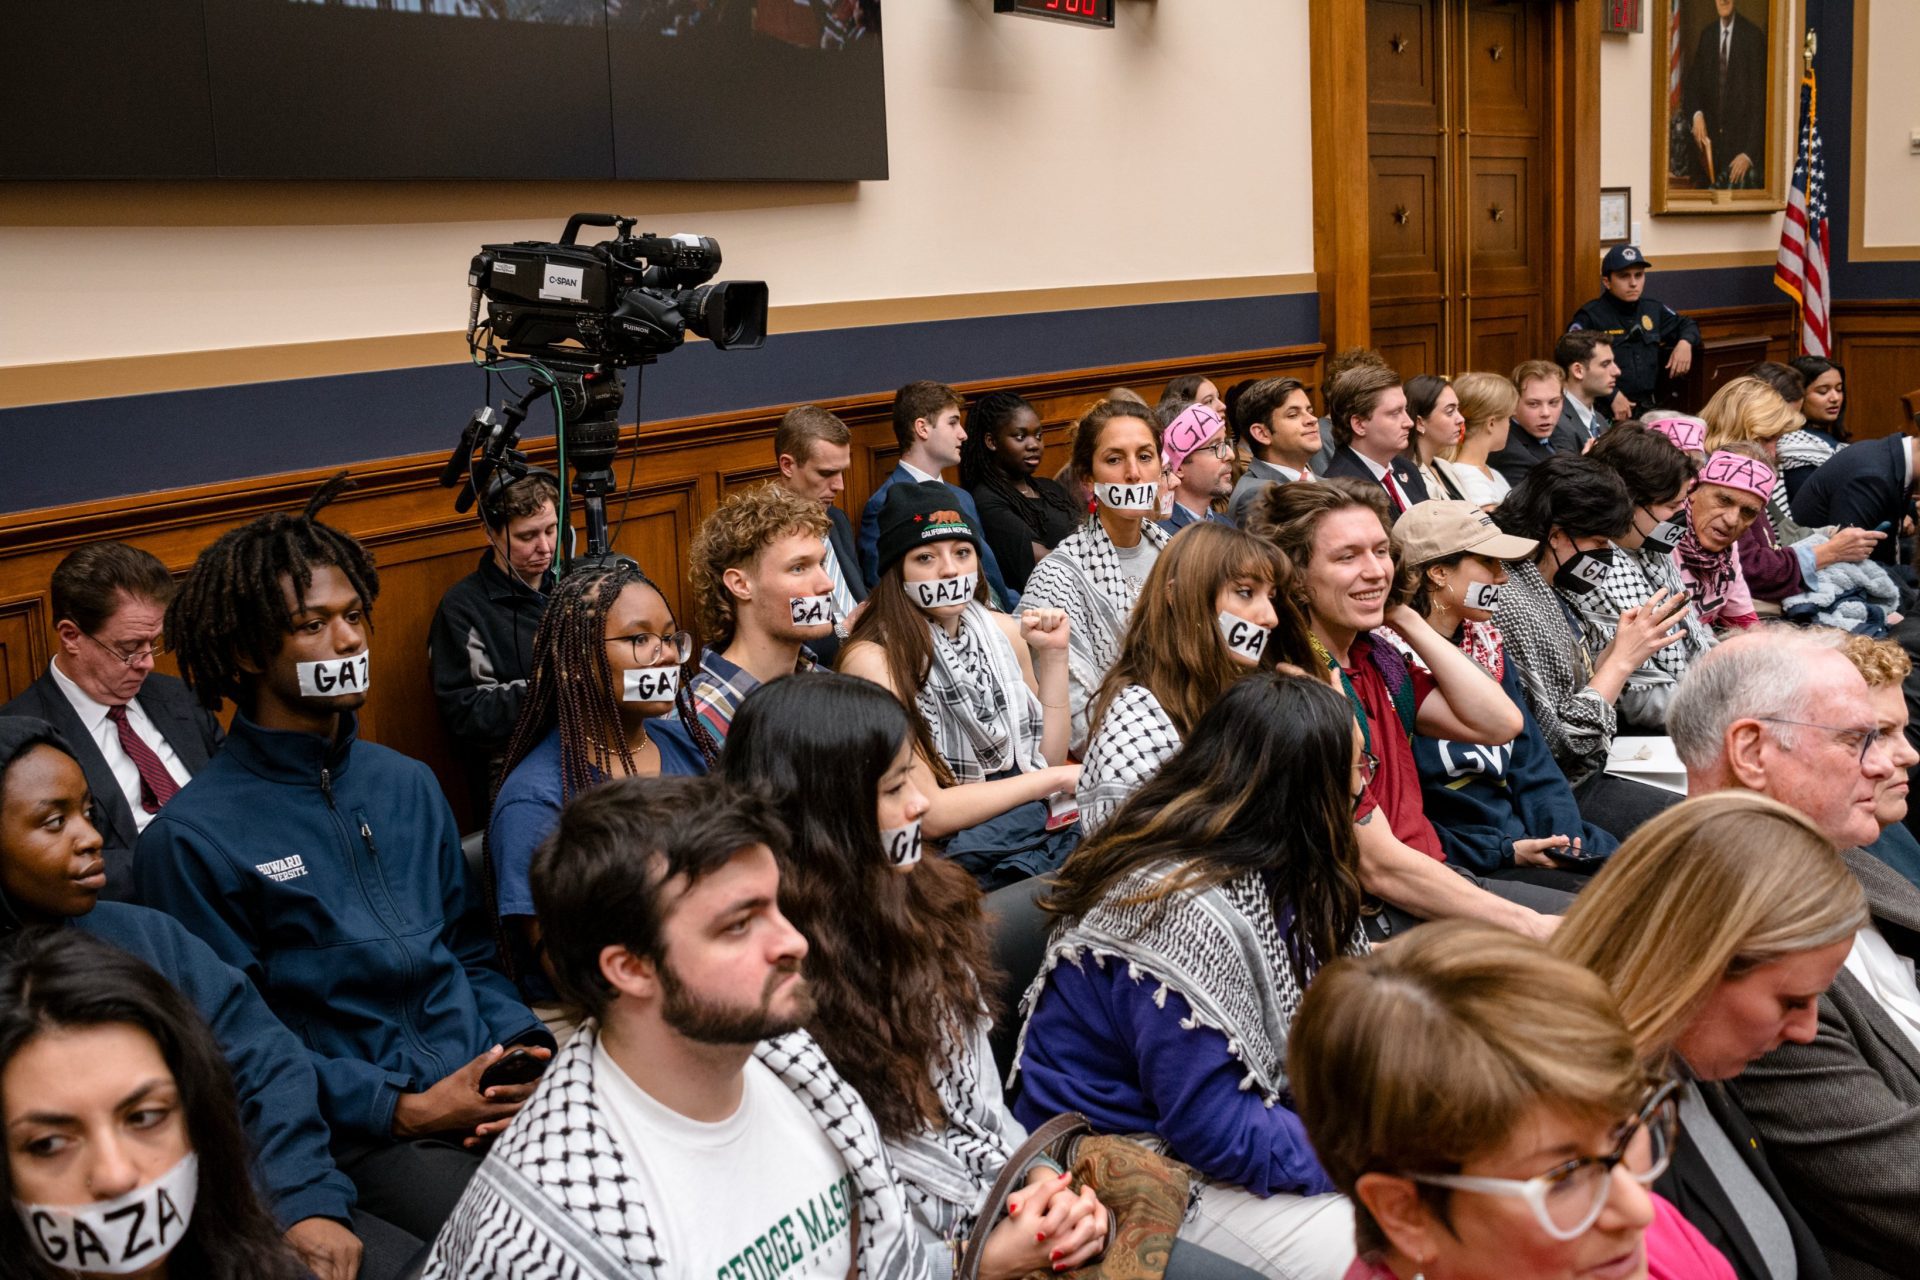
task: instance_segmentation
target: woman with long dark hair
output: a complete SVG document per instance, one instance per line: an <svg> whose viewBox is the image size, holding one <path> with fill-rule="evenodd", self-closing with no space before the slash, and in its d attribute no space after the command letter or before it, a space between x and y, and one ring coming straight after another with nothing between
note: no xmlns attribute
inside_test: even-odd
<svg viewBox="0 0 1920 1280"><path fill-rule="evenodd" d="M1284 1065L1288 1032L1302 993L1322 967L1340 955L1366 951L1353 807L1372 770L1353 715L1343 695L1313 677L1260 672L1240 680L1203 716L1184 745L1063 867L1045 908L1059 919L1042 972L1022 1002L1027 1015L1016 1065L1016 1115L1028 1125L1062 1111L1080 1111L1103 1133L1152 1133L1204 1180L1192 1241L1272 1274L1337 1275L1352 1255L1352 1214L1320 1167L1292 1109Z"/></svg>
<svg viewBox="0 0 1920 1280"><path fill-rule="evenodd" d="M690 636L678 628L664 594L633 564L623 561L603 569L575 572L560 580L551 596L536 638L525 702L506 754L506 772L494 799L487 840L487 864L504 960L525 997L557 1033L570 1029L539 961L539 934L528 879L533 852L555 827L565 802L596 783L613 777L703 774L717 757L719 748L695 714L690 691L693 650Z"/></svg>
<svg viewBox="0 0 1920 1280"><path fill-rule="evenodd" d="M1076 529L1081 513L1060 483L1039 473L1045 449L1038 413L1025 398L1013 392L999 391L983 394L969 409L959 469L961 487L974 497L984 534L1009 588L1022 592L1035 564Z"/></svg>
<svg viewBox="0 0 1920 1280"><path fill-rule="evenodd" d="M1170 756L1227 688L1246 675L1282 660L1311 670L1314 662L1306 625L1291 597L1282 593L1292 574L1288 560L1273 544L1225 524L1195 524L1174 537L1154 567L1131 618L1121 651L1096 697L1077 795L1084 832L1094 832Z"/></svg>
<svg viewBox="0 0 1920 1280"><path fill-rule="evenodd" d="M1779 439L1777 457L1789 500L1813 471L1845 447L1851 438L1844 422L1846 397L1844 368L1832 360L1818 356L1799 356L1789 363L1801 375L1805 390L1800 407L1804 424Z"/></svg>
<svg viewBox="0 0 1920 1280"><path fill-rule="evenodd" d="M1464 436L1465 422L1459 397L1450 379L1443 375L1421 374L1408 379L1405 385L1409 415L1414 419L1406 455L1414 462L1432 498L1462 500L1466 496L1453 473L1448 457L1460 444Z"/></svg>
<svg viewBox="0 0 1920 1280"><path fill-rule="evenodd" d="M731 730L721 766L730 782L765 788L788 819L793 842L780 867L780 910L809 940L808 974L816 1011L806 1027L877 1119L931 1258L951 1258L947 1242L968 1237L983 1200L1026 1134L1006 1109L988 1041L994 973L979 890L967 871L941 857L922 857L918 827L929 801L914 783L914 737L902 705L876 684L841 674L802 674L763 686L745 700ZM1106 1242L1106 1211L1092 1193L1067 1190L1056 1170L1045 1170L987 1238L981 1276L1005 1280L1054 1265L1077 1266L1100 1253Z"/></svg>
<svg viewBox="0 0 1920 1280"><path fill-rule="evenodd" d="M878 515L877 578L853 631L836 659L838 670L873 681L892 692L905 709L917 743L914 783L930 798L925 832L989 888L1054 869L1079 837L1077 827L1051 829L1045 797L1074 788L1080 768L1068 762L1068 623L1061 611L1023 606L1020 618L988 610L980 571L980 535L943 484L895 483Z"/></svg>
<svg viewBox="0 0 1920 1280"><path fill-rule="evenodd" d="M1096 404L1076 423L1072 446L1072 471L1093 492L1097 510L1034 570L1023 604L1064 610L1071 624L1068 663L1074 749L1085 749L1091 703L1118 653L1129 615L1153 564L1170 535L1158 525L1162 434L1158 420L1149 412L1124 401L1106 400Z"/></svg>
<svg viewBox="0 0 1920 1280"><path fill-rule="evenodd" d="M191 1007L159 974L126 952L69 928L24 933L0 963L0 1117L7 1134L0 1189L15 1211L0 1213L0 1253L7 1275L27 1280L130 1273L159 1280L297 1280L309 1274L258 1197L231 1077L217 1044Z"/></svg>

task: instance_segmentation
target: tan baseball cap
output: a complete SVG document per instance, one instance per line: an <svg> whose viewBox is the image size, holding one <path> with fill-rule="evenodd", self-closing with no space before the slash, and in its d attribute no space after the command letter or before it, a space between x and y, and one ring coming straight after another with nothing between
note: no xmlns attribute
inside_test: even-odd
<svg viewBox="0 0 1920 1280"><path fill-rule="evenodd" d="M1487 512L1469 502L1448 500L1431 500L1413 505L1395 523L1392 530L1400 545L1400 563L1416 567L1458 554L1468 553L1501 560L1531 559L1537 552L1538 542L1502 533Z"/></svg>

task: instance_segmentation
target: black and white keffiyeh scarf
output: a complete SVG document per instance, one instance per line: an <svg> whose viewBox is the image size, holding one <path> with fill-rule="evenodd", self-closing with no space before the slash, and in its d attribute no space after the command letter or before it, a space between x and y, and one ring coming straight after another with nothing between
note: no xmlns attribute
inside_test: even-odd
<svg viewBox="0 0 1920 1280"><path fill-rule="evenodd" d="M598 1025L590 1020L576 1032L475 1174L436 1241L423 1276L428 1280L662 1280L678 1275L674 1261L663 1257L651 1213L597 1100L592 1067ZM866 1106L805 1032L796 1032L758 1044L754 1055L801 1100L845 1163L858 1195L857 1280L929 1280L928 1258L876 1126Z"/></svg>
<svg viewBox="0 0 1920 1280"><path fill-rule="evenodd" d="M959 783L977 782L1014 768L1029 772L1046 767L1040 751L1044 710L1025 680L1010 641L979 601L969 603L954 637L937 624L928 622L934 654L926 681L915 702L945 763Z"/></svg>
<svg viewBox="0 0 1920 1280"><path fill-rule="evenodd" d="M1089 730L1087 719L1101 683L1119 654L1130 614L1140 589L1123 571L1114 544L1097 518L1091 518L1036 565L1021 600L1024 608L1061 608L1069 618L1069 666L1073 750L1084 751ZM1142 537L1157 555L1172 536L1151 519L1142 523Z"/></svg>
<svg viewBox="0 0 1920 1280"><path fill-rule="evenodd" d="M1145 685L1129 685L1114 696L1088 742L1076 791L1084 840L1092 835L1183 745L1181 736L1154 693Z"/></svg>
<svg viewBox="0 0 1920 1280"><path fill-rule="evenodd" d="M1302 998L1272 899L1259 873L1247 872L1200 892L1187 891L1144 902L1131 902L1182 871L1182 865L1168 861L1142 868L1114 884L1096 907L1078 920L1056 926L1039 975L1022 998L1020 1012L1029 1018L1053 968L1063 961L1080 966L1090 957L1096 964L1124 963L1132 980L1156 982L1155 1002L1164 1005L1166 990L1176 991L1192 1009L1184 1028L1207 1027L1225 1035L1230 1053L1245 1069L1241 1090L1257 1090L1268 1106L1281 1101L1287 1087L1285 1064L1287 1037ZM1358 926L1345 952L1364 955L1371 948ZM1012 1074L1016 1077L1027 1030L1023 1025ZM1309 972L1335 957L1309 957Z"/></svg>
<svg viewBox="0 0 1920 1280"><path fill-rule="evenodd" d="M932 1082L947 1117L946 1126L887 1141L887 1149L936 1270L949 1252L941 1245L970 1235L980 1208L1000 1173L1027 1135L1007 1107L989 1041L990 1024L982 1016L964 1040L952 1043Z"/></svg>

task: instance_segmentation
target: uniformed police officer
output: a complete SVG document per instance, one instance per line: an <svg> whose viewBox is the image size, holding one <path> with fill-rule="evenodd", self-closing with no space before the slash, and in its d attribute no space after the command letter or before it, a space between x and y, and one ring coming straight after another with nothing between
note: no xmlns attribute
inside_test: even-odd
<svg viewBox="0 0 1920 1280"><path fill-rule="evenodd" d="M1608 251L1601 266L1605 292L1579 309L1567 329L1603 332L1610 340L1620 368L1613 415L1620 420L1673 400L1673 390L1667 379L1677 379L1689 371L1700 336L1695 322L1657 301L1643 296L1646 272L1652 266L1633 245L1618 245Z"/></svg>

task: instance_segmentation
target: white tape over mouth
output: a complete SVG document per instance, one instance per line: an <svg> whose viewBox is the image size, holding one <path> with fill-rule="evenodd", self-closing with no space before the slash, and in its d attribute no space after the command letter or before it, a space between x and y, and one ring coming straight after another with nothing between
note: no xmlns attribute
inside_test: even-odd
<svg viewBox="0 0 1920 1280"><path fill-rule="evenodd" d="M904 583L909 597L924 610L967 603L975 597L978 581L978 572L968 572L956 576Z"/></svg>
<svg viewBox="0 0 1920 1280"><path fill-rule="evenodd" d="M1494 612L1501 592L1501 585L1489 582L1476 582L1469 585L1463 595L1463 604L1467 607L1488 612Z"/></svg>
<svg viewBox="0 0 1920 1280"><path fill-rule="evenodd" d="M894 828L883 828L880 833L882 843L889 864L897 870L904 870L921 860L922 852L922 824L918 819L905 826Z"/></svg>
<svg viewBox="0 0 1920 1280"><path fill-rule="evenodd" d="M296 671L300 693L305 697L337 697L345 694L364 693L368 690L369 654L363 653L350 658L322 661L296 663Z"/></svg>
<svg viewBox="0 0 1920 1280"><path fill-rule="evenodd" d="M147 1270L171 1253L186 1233L195 1207L198 1185L198 1156L191 1151L159 1178L113 1199L81 1206L60 1206L13 1202L36 1252L55 1269L65 1273L124 1275Z"/></svg>
<svg viewBox="0 0 1920 1280"><path fill-rule="evenodd" d="M790 598L791 622L799 626L831 625L834 619L833 599L831 595L815 595Z"/></svg>
<svg viewBox="0 0 1920 1280"><path fill-rule="evenodd" d="M1160 486L1157 481L1131 485L1113 483L1095 484L1094 490L1097 501L1103 506L1120 511L1151 511L1157 509Z"/></svg>
<svg viewBox="0 0 1920 1280"><path fill-rule="evenodd" d="M1225 642L1232 653L1250 662L1257 663L1262 655L1269 638L1269 630L1236 615L1222 611L1218 616L1218 624Z"/></svg>
<svg viewBox="0 0 1920 1280"><path fill-rule="evenodd" d="M682 673L678 665L669 665L627 670L623 677L623 701L630 703L659 703L672 702L676 698Z"/></svg>

